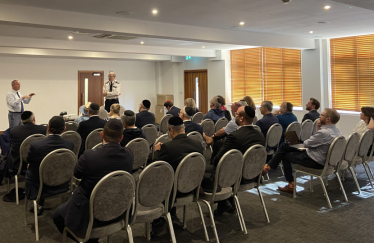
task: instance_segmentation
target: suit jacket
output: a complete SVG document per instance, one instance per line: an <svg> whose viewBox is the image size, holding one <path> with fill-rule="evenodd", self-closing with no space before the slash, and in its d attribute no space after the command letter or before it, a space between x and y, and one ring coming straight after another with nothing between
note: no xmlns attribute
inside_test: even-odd
<svg viewBox="0 0 374 243"><path fill-rule="evenodd" d="M198 152L203 154L203 148L201 144L197 140L190 138L185 134L178 134L172 141L162 144L161 149L155 152L154 157L154 161L165 161L169 163L173 167L174 171L175 171L181 161L184 157L190 153L194 152Z"/></svg>
<svg viewBox="0 0 374 243"><path fill-rule="evenodd" d="M285 114L277 115L278 121L279 119L279 124L281 124L283 129L283 132L285 132L287 128L291 123L296 121L297 123L297 117L292 113L283 113Z"/></svg>
<svg viewBox="0 0 374 243"><path fill-rule="evenodd" d="M184 121L185 130L185 134L189 135L187 134L194 131L195 131L199 132L202 136L203 134L203 127L199 124L195 123L191 121Z"/></svg>
<svg viewBox="0 0 374 243"><path fill-rule="evenodd" d="M318 119L320 115L317 110L312 110L305 114L302 120L302 122L303 122L308 119L312 120L313 122L317 119Z"/></svg>
<svg viewBox="0 0 374 243"><path fill-rule="evenodd" d="M82 180L65 206L62 213L65 220L65 226L70 228L75 233L80 233L85 232L88 226L89 216L89 201L93 189L100 180L106 175L114 171L122 170L131 173L133 165L134 159L133 153L130 149L122 147L118 144L113 143L109 143L98 149L85 151L83 155L79 159L74 171L74 176L77 178ZM104 224L108 224L118 219L103 223ZM119 218L123 218L125 216L123 215ZM97 225L99 221L93 224Z"/></svg>
<svg viewBox="0 0 374 243"><path fill-rule="evenodd" d="M8 168L10 175L14 175L17 174L18 169L20 162L20 155L19 153L20 147L23 141L29 136L35 134L40 134L45 135L46 133L47 127L45 126L40 125L36 125L32 123L26 123L23 125L14 127L10 129L10 138L11 146L9 155L8 160Z"/></svg>
<svg viewBox="0 0 374 243"><path fill-rule="evenodd" d="M265 138L266 138L267 133L270 127L274 124L279 122L278 118L271 113L264 115L263 118L257 121L256 125L259 126Z"/></svg>
<svg viewBox="0 0 374 243"><path fill-rule="evenodd" d="M137 128L129 128L124 130L123 133L123 138L120 144L121 144L121 147L125 147L131 140L138 138L142 138L146 139L146 136L142 129L135 127Z"/></svg>
<svg viewBox="0 0 374 243"><path fill-rule="evenodd" d="M135 122L136 127L141 128L146 125L149 124L155 124L155 115L152 113L148 111L142 111L136 114L136 124Z"/></svg>
<svg viewBox="0 0 374 243"><path fill-rule="evenodd" d="M106 121L102 119L97 116L92 116L86 121L81 121L76 132L80 134L82 141L79 154L80 157L83 153L85 149L85 142L88 135L94 130L100 128L104 128Z"/></svg>
<svg viewBox="0 0 374 243"><path fill-rule="evenodd" d="M174 116L179 116L179 113L181 109L177 107L174 106L170 108L170 110L165 114L170 114Z"/></svg>
<svg viewBox="0 0 374 243"><path fill-rule="evenodd" d="M39 168L42 161L46 155L55 150L63 148L73 151L74 145L72 141L64 139L58 135L50 135L44 139L33 141L30 145L29 151L27 157L27 161L29 165L26 174L25 192L27 197L30 199L36 199L38 193L39 187ZM68 182L63 185L55 187L43 186L42 198L57 194L65 191L69 190L69 186Z"/></svg>

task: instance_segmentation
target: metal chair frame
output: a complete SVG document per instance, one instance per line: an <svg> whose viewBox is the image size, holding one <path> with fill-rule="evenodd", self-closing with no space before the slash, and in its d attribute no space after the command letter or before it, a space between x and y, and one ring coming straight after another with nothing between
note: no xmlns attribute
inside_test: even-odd
<svg viewBox="0 0 374 243"><path fill-rule="evenodd" d="M204 117L204 114L202 112L198 112L194 114L191 120L191 121L195 123L199 123L199 125L202 121Z"/></svg>
<svg viewBox="0 0 374 243"><path fill-rule="evenodd" d="M77 150L76 148L77 151L76 154L77 158L80 150L81 144L81 139L82 141L80 134L75 131L66 131L62 133L61 136L63 138L69 140L69 139L64 136L67 136L71 134L73 134L79 136L80 140L79 144L76 145L74 142L74 146L77 146ZM74 147L74 151L75 149L76 147Z"/></svg>
<svg viewBox="0 0 374 243"><path fill-rule="evenodd" d="M215 126L214 122L210 119L206 119L202 121L201 125L203 128L203 132L208 136L212 136L214 134L215 130ZM212 134L211 132L206 130L206 126L205 124L210 124L208 125L212 126L213 130L212 128ZM203 126L205 125L205 127Z"/></svg>
<svg viewBox="0 0 374 243"><path fill-rule="evenodd" d="M88 142L91 137L96 136L96 133L99 137L101 132L101 131L105 130L102 128L98 128L94 130L87 136L85 143L85 150L88 150L93 148L88 148Z"/></svg>
<svg viewBox="0 0 374 243"><path fill-rule="evenodd" d="M174 117L171 114L167 114L163 117L162 118L160 122L159 133L160 136L166 133L167 131L167 126L168 120L172 117Z"/></svg>
<svg viewBox="0 0 374 243"><path fill-rule="evenodd" d="M313 132L313 121L309 119L307 119L303 122L302 122L301 126L301 130L299 140L302 142L308 139L312 136ZM310 124L311 126L311 130L306 130L306 127Z"/></svg>
<svg viewBox="0 0 374 243"><path fill-rule="evenodd" d="M215 132L218 132L221 128L225 127L228 123L229 122L227 118L223 117L218 120L217 121L214 126L215 126Z"/></svg>

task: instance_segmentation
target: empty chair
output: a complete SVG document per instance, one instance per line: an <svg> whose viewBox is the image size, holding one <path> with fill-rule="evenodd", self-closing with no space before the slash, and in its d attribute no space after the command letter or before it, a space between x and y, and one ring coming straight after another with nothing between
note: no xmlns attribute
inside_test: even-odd
<svg viewBox="0 0 374 243"><path fill-rule="evenodd" d="M158 136L158 134L157 127L155 125L151 124L148 124L144 126L143 125L142 129L144 132L146 136L148 142L151 147L155 142Z"/></svg>
<svg viewBox="0 0 374 243"><path fill-rule="evenodd" d="M74 169L77 162L77 158L75 154L71 151L67 149L58 149L49 153L42 161L39 168L39 189L37 197L33 202L34 208L35 229L36 237L37 242L39 238L38 215L37 214L38 210L36 210L38 207L37 203L43 195L43 186L59 186L64 184L69 181L73 178ZM27 196L25 199L25 225L27 225L28 201Z"/></svg>
<svg viewBox="0 0 374 243"><path fill-rule="evenodd" d="M261 128L259 126L255 125L253 125L254 128L260 132L261 132Z"/></svg>
<svg viewBox="0 0 374 243"><path fill-rule="evenodd" d="M340 188L343 194L345 201L348 202L348 200L343 186L340 178L339 171L343 156L346 146L346 141L343 135L335 138L329 148L325 164L324 169L319 169L309 168L296 164L294 166L294 185L293 198L296 199L296 188L297 184L296 181L297 177L296 176L298 172L302 173L317 177L321 182L322 187L330 210L332 207L324 184L323 177L335 174L340 186Z"/></svg>
<svg viewBox="0 0 374 243"><path fill-rule="evenodd" d="M300 138L301 130L301 124L297 122L292 122L287 128L285 132L289 132L294 131L296 132L298 138Z"/></svg>
<svg viewBox="0 0 374 243"><path fill-rule="evenodd" d="M320 118L316 119L313 123L313 131L312 135L314 135L317 131L317 123L319 119Z"/></svg>
<svg viewBox="0 0 374 243"><path fill-rule="evenodd" d="M134 156L133 171L138 170L141 166L145 166L147 162L150 151L149 144L145 139L141 138L137 138L132 140L125 146L128 148L132 151ZM140 169L138 173L136 172L132 174L136 180L140 172Z"/></svg>
<svg viewBox="0 0 374 243"><path fill-rule="evenodd" d="M166 133L167 132L167 128L168 120L173 116L170 114L168 114L164 116L161 120L159 130L159 134L161 135Z"/></svg>
<svg viewBox="0 0 374 243"><path fill-rule="evenodd" d="M197 123L201 123L204 117L204 114L202 112L198 112L194 114L191 120L193 121L191 122Z"/></svg>
<svg viewBox="0 0 374 243"><path fill-rule="evenodd" d="M253 123L251 124L256 125L257 121L258 121L258 117L256 115L253 119Z"/></svg>
<svg viewBox="0 0 374 243"><path fill-rule="evenodd" d="M188 132L187 136L192 138L200 142L201 143L203 148L206 149L207 145L203 137L199 132L194 131L189 133Z"/></svg>
<svg viewBox="0 0 374 243"><path fill-rule="evenodd" d="M279 123L274 123L269 129L266 135L265 148L269 149L268 150L267 155L272 155L275 153L275 149L277 149L279 145L280 140L283 132L283 128L282 127ZM269 176L267 172L267 179L269 179Z"/></svg>
<svg viewBox="0 0 374 243"><path fill-rule="evenodd" d="M65 131L76 131L78 128L78 124L74 122L67 122L65 123L66 129Z"/></svg>
<svg viewBox="0 0 374 243"><path fill-rule="evenodd" d="M207 136L212 137L215 132L215 126L214 122L210 119L205 119L201 124L202 128L203 126L203 131Z"/></svg>
<svg viewBox="0 0 374 243"><path fill-rule="evenodd" d="M105 130L103 128L99 128L94 130L87 136L85 143L85 150L87 150L91 149L98 144L102 142L102 138L100 136L101 131Z"/></svg>
<svg viewBox="0 0 374 243"><path fill-rule="evenodd" d="M103 106L101 107L100 107L98 116L100 117L98 118L105 119L103 120L107 119L108 115L108 113Z"/></svg>
<svg viewBox="0 0 374 243"><path fill-rule="evenodd" d="M145 223L145 227L147 240L150 240L151 222L155 219L162 217L166 218L166 220L169 226L169 230L171 237L173 243L177 242L176 241L170 214L168 211L169 203L169 198L172 188L174 180L174 172L171 165L162 161L158 161L150 164L140 174L136 189L135 204L135 212L130 225L137 223Z"/></svg>
<svg viewBox="0 0 374 243"><path fill-rule="evenodd" d="M163 134L165 135L162 135L156 139L155 144L155 145L159 143L160 141L163 144L167 142L171 141L171 140L167 134ZM155 152L153 147L152 152L152 159L154 158L154 154Z"/></svg>
<svg viewBox="0 0 374 243"><path fill-rule="evenodd" d="M228 123L228 122L227 118L223 117L224 118L220 118L215 124L215 132L219 131L220 129L225 127Z"/></svg>
<svg viewBox="0 0 374 243"><path fill-rule="evenodd" d="M303 142L310 138L312 136L313 132L313 127L314 125L312 120L308 119L306 119L302 124L301 126L300 141Z"/></svg>
<svg viewBox="0 0 374 243"><path fill-rule="evenodd" d="M91 194L89 204L89 223L86 231L82 238L74 234L69 228L65 227L63 234L63 242L65 243L67 238L67 233L70 233L78 242L85 242L91 239L106 237L109 243L109 236L125 228L127 231L129 242L133 243L133 239L131 226L129 224L129 216L130 210L133 200L133 196L135 193L135 181L129 173L124 171L116 171L108 174L99 181L94 188ZM126 211L126 215L125 219L104 226L93 228L94 219L102 221L111 221L123 215Z"/></svg>
<svg viewBox="0 0 374 243"><path fill-rule="evenodd" d="M73 152L78 156L81 144L81 137L77 132L73 131L65 131L65 132L61 134L61 137L68 140L73 141L74 145L74 147Z"/></svg>
<svg viewBox="0 0 374 243"><path fill-rule="evenodd" d="M356 157L353 162L353 166L356 166L362 163L372 188L374 188L372 181L370 177L369 172L371 173L371 170L368 164L369 163L364 161L369 160L367 156L369 149L373 142L373 137L374 139L373 133L371 130L367 130L361 137L359 143L359 145ZM372 154L372 150L369 157L370 158Z"/></svg>

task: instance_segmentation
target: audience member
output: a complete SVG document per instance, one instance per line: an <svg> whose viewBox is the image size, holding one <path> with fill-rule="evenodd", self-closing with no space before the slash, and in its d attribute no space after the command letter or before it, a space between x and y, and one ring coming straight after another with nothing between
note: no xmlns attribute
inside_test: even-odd
<svg viewBox="0 0 374 243"><path fill-rule="evenodd" d="M45 156L46 156L51 152L58 149L68 149L73 151L74 145L72 141L61 138L61 134L66 130L65 123L63 118L59 116L53 116L49 121L47 129L48 131L48 136L44 139L42 139L31 142L27 157L28 168L26 173L25 182L25 196L30 200L34 200L37 198L40 184L39 173L39 168L41 163ZM65 192L69 190L69 180L65 184L58 186L49 186L43 185L43 188L40 201L38 203L38 216L43 212L44 198L50 196ZM33 212L34 208L32 206L31 211Z"/></svg>
<svg viewBox="0 0 374 243"><path fill-rule="evenodd" d="M214 96L210 102L210 108L211 108L208 112L204 117L203 119L211 119L215 124L220 118L225 117L225 113L221 108L221 102L222 102L218 96Z"/></svg>
<svg viewBox="0 0 374 243"><path fill-rule="evenodd" d="M308 168L323 169L325 164L327 154L331 144L335 138L342 135L335 125L341 117L335 109L326 108L320 116L320 119L317 123L317 132L307 140L303 142L304 146L307 150L300 150L291 146L287 143L282 143L273 157L265 166L262 174L264 175L271 169L276 169L282 160L284 174L288 185L284 187L277 187L284 192L293 193L294 183L292 164L298 164Z"/></svg>
<svg viewBox="0 0 374 243"><path fill-rule="evenodd" d="M179 114L179 116L183 121L185 129L185 133L188 134L191 132L195 131L200 133L203 137L203 127L199 124L192 122L191 119L194 113L193 114L193 109L194 108L185 106L185 107L182 108Z"/></svg>
<svg viewBox="0 0 374 243"><path fill-rule="evenodd" d="M221 108L224 112L225 114L225 116L229 122L230 120L231 122L232 118L230 113L225 106L226 102L225 103L225 98L223 96L219 95L218 96L221 102Z"/></svg>
<svg viewBox="0 0 374 243"><path fill-rule="evenodd" d="M87 121L89 119L88 112L89 108L91 104L91 102L87 102L86 104L81 106L79 109L79 110L82 115L82 116L77 117L77 118L73 121L79 125L79 123L83 121Z"/></svg>
<svg viewBox="0 0 374 243"><path fill-rule="evenodd" d="M106 121L100 118L99 119L98 113L99 115L100 106L96 103L92 103L90 104L88 113L90 118L86 121L82 121L79 125L77 131L81 137L82 141L79 154L80 157L83 153L85 149L85 144L87 136L94 130L99 128L103 128L106 122Z"/></svg>
<svg viewBox="0 0 374 243"><path fill-rule="evenodd" d="M243 99L243 101L246 101L247 105L251 107L255 110L256 110L256 108L255 104L253 100L250 96L245 96Z"/></svg>
<svg viewBox="0 0 374 243"><path fill-rule="evenodd" d="M120 146L120 141L122 140L123 126L121 122L116 119L112 119L105 124L104 129L100 135L103 140L103 147L97 149L85 151L79 160L74 170L74 177L82 180L72 196L68 201L58 207L55 211L53 216L53 220L59 231L62 233L66 226L76 234L81 235L85 234L88 226L89 218L89 201L93 189L102 178L113 171L125 171L131 173L134 160L133 154L131 150ZM93 228L111 224L125 217L125 212L123 215L115 219L105 222L94 219ZM99 241L98 240L90 240L90 242Z"/></svg>
<svg viewBox="0 0 374 243"><path fill-rule="evenodd" d="M119 115L120 111L121 108L119 104L112 104L110 107L110 111L108 115L108 120L111 119L116 119L120 120L121 118L120 113Z"/></svg>
<svg viewBox="0 0 374 243"><path fill-rule="evenodd" d="M167 111L166 114L169 114L173 116L179 116L179 113L181 109L177 107L175 107L173 101L168 100L164 103L164 107L165 107Z"/></svg>
<svg viewBox="0 0 374 243"><path fill-rule="evenodd" d="M360 120L353 131L359 134L360 136L360 137L369 129L373 130L374 127L368 125L372 122L374 115L374 108L372 107L361 107Z"/></svg>
<svg viewBox="0 0 374 243"><path fill-rule="evenodd" d="M185 101L184 105L188 107L192 107L193 109L193 115L198 112L199 112L199 110L196 106L195 100L192 98L187 98Z"/></svg>
<svg viewBox="0 0 374 243"><path fill-rule="evenodd" d="M144 100L140 103L139 108L139 113L136 114L136 124L135 122L136 127L141 128L146 125L149 124L155 124L155 116L153 113L149 112L149 110L151 106L151 102L148 100Z"/></svg>
<svg viewBox="0 0 374 243"><path fill-rule="evenodd" d="M261 103L260 110L261 114L263 115L262 119L258 120L256 124L258 126L259 126L265 138L270 127L274 124L279 122L278 118L271 113L273 108L273 103L270 101L264 101Z"/></svg>
<svg viewBox="0 0 374 243"><path fill-rule="evenodd" d="M308 119L312 120L313 122L317 119L318 119L320 115L317 110L318 110L320 106L320 102L316 99L314 98L310 98L309 102L306 105L306 110L310 111L309 112L305 114L302 120L302 122L303 122Z"/></svg>
<svg viewBox="0 0 374 243"><path fill-rule="evenodd" d="M281 107L280 105L280 110L274 112L274 116L275 114L279 121L279 124L283 127L283 132L285 132L288 126L293 122L297 122L297 117L292 113L293 109L293 105L291 103L287 102L282 102Z"/></svg>
<svg viewBox="0 0 374 243"><path fill-rule="evenodd" d="M135 125L136 117L134 112L130 110L126 110L122 116L121 119L124 126L123 137L122 141L120 143L122 147L124 147L132 140L138 138L142 138L146 139L146 136L142 129L136 127Z"/></svg>

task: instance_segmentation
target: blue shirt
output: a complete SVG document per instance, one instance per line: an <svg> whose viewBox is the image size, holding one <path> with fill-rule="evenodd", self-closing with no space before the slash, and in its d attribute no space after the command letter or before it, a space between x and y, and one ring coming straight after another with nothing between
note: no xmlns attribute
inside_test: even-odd
<svg viewBox="0 0 374 243"><path fill-rule="evenodd" d="M225 112L220 108L216 109L213 109L209 110L209 112L205 115L203 119L205 120L206 119L210 119L215 123L221 118L225 117Z"/></svg>
<svg viewBox="0 0 374 243"><path fill-rule="evenodd" d="M282 127L283 128L283 132L285 132L288 126L293 122L297 122L297 117L292 113L285 113L275 116L278 118L279 122L279 123Z"/></svg>

